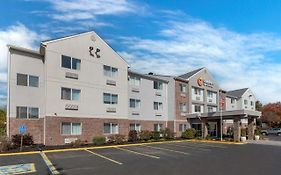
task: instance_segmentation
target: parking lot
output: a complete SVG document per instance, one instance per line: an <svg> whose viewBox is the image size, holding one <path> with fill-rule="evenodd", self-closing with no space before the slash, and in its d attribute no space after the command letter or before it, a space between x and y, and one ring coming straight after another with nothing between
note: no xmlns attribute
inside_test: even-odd
<svg viewBox="0 0 281 175"><path fill-rule="evenodd" d="M22 167L23 174L84 174L112 174L116 175L133 174L139 175L146 174L160 174L164 175L179 174L191 174L202 175L213 174L217 175L254 174L258 175L267 174L275 174L281 171L279 170L281 159L281 147L265 145L243 144L245 145L224 144L196 142L173 142L175 143L147 144L134 146L130 145L119 147L104 148L80 149L68 151L47 151L43 154L14 155L0 156L0 172L2 167L14 165L26 165ZM31 170L26 170L29 165Z"/></svg>

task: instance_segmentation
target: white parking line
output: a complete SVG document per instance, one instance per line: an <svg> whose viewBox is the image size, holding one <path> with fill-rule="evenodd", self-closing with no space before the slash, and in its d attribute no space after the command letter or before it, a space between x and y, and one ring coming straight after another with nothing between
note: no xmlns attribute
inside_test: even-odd
<svg viewBox="0 0 281 175"><path fill-rule="evenodd" d="M184 148L195 149L193 150L207 151L212 151L210 149L199 147L197 147L189 145L174 144L169 144L172 146L180 147Z"/></svg>
<svg viewBox="0 0 281 175"><path fill-rule="evenodd" d="M217 145L213 145L206 143L193 143L189 144L192 145L192 144L197 146L200 147L206 147L204 148L208 147L219 148L225 148L227 147Z"/></svg>
<svg viewBox="0 0 281 175"><path fill-rule="evenodd" d="M125 151L136 154L148 157L158 159L159 159L161 158L153 155L152 155L138 152L123 148L122 148L118 147L120 148L115 148L117 149Z"/></svg>
<svg viewBox="0 0 281 175"><path fill-rule="evenodd" d="M186 155L190 155L190 153L179 151L166 148L152 146L144 145L142 146L147 147L155 149L163 150L173 152L182 154Z"/></svg>
<svg viewBox="0 0 281 175"><path fill-rule="evenodd" d="M97 156L105 159L117 164L122 165L123 163L116 161L110 158L106 157L102 155L86 149L84 150L86 151Z"/></svg>

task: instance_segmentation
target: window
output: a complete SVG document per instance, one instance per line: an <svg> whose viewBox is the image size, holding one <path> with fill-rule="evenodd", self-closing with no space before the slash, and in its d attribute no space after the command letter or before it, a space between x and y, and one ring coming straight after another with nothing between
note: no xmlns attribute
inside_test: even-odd
<svg viewBox="0 0 281 175"><path fill-rule="evenodd" d="M141 130L141 125L139 124L133 123L135 124L130 124L130 128L129 126L130 131L135 130L140 132Z"/></svg>
<svg viewBox="0 0 281 175"><path fill-rule="evenodd" d="M17 85L26 86L35 87L39 87L39 77L37 76L30 75L17 73Z"/></svg>
<svg viewBox="0 0 281 175"><path fill-rule="evenodd" d="M16 113L16 118L23 119L38 119L39 117L39 108L33 107L17 106L16 109L17 115Z"/></svg>
<svg viewBox="0 0 281 175"><path fill-rule="evenodd" d="M194 88L194 93L197 95L201 95L201 92L202 90L198 88Z"/></svg>
<svg viewBox="0 0 281 175"><path fill-rule="evenodd" d="M163 110L163 106L162 102L154 102L154 110Z"/></svg>
<svg viewBox="0 0 281 175"><path fill-rule="evenodd" d="M180 84L180 92L185 93L186 93L186 85L182 84Z"/></svg>
<svg viewBox="0 0 281 175"><path fill-rule="evenodd" d="M186 108L186 104L184 103L180 103L179 108L180 106L180 111L182 112L186 112L187 111Z"/></svg>
<svg viewBox="0 0 281 175"><path fill-rule="evenodd" d="M140 108L140 100L138 99L130 99L130 108Z"/></svg>
<svg viewBox="0 0 281 175"><path fill-rule="evenodd" d="M104 123L104 134L118 134L119 132L119 128L118 124L108 123Z"/></svg>
<svg viewBox="0 0 281 175"><path fill-rule="evenodd" d="M182 132L186 131L187 127L187 125L185 124L179 124L179 131Z"/></svg>
<svg viewBox="0 0 281 175"><path fill-rule="evenodd" d="M81 123L76 123L66 122L62 122L61 127L61 134L66 135L81 135L82 128L81 127Z"/></svg>
<svg viewBox="0 0 281 175"><path fill-rule="evenodd" d="M201 112L201 107L202 106L198 105L193 106L195 107L195 112Z"/></svg>
<svg viewBox="0 0 281 175"><path fill-rule="evenodd" d="M213 92L209 91L207 91L207 97L212 98L213 98Z"/></svg>
<svg viewBox="0 0 281 175"><path fill-rule="evenodd" d="M250 102L252 107L253 105L254 107L254 102L253 101Z"/></svg>
<svg viewBox="0 0 281 175"><path fill-rule="evenodd" d="M158 81L154 81L154 89L161 90L163 89L163 83Z"/></svg>
<svg viewBox="0 0 281 175"><path fill-rule="evenodd" d="M130 84L130 85L139 86L140 84L140 77L134 76L130 76L129 80Z"/></svg>
<svg viewBox="0 0 281 175"><path fill-rule="evenodd" d="M68 68L66 69L80 70L81 60L76 58L72 58L68 56L62 55L61 60L61 67Z"/></svg>
<svg viewBox="0 0 281 175"><path fill-rule="evenodd" d="M246 100L244 100L244 105L247 105L248 103L248 101Z"/></svg>
<svg viewBox="0 0 281 175"><path fill-rule="evenodd" d="M161 124L157 123L159 124L154 124L154 131L156 131L160 132L162 130L163 124Z"/></svg>
<svg viewBox="0 0 281 175"><path fill-rule="evenodd" d="M118 72L118 69L110 66L105 65L103 66L104 74L105 76L112 77L116 77Z"/></svg>
<svg viewBox="0 0 281 175"><path fill-rule="evenodd" d="M80 96L81 90L68 88L62 87L61 90L61 99L66 100L80 100Z"/></svg>
<svg viewBox="0 0 281 175"><path fill-rule="evenodd" d="M234 98L231 98L231 104L234 104L235 100Z"/></svg>
<svg viewBox="0 0 281 175"><path fill-rule="evenodd" d="M208 112L214 112L213 109L213 107L209 106L208 107Z"/></svg>
<svg viewBox="0 0 281 175"><path fill-rule="evenodd" d="M118 95L117 94L103 93L104 104L117 104L118 102Z"/></svg>

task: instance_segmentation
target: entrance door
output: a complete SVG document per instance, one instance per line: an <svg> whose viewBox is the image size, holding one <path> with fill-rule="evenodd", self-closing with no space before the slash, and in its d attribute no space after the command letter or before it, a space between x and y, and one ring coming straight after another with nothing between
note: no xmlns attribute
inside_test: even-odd
<svg viewBox="0 0 281 175"><path fill-rule="evenodd" d="M195 124L197 123L193 124L190 126L196 130L196 137L202 137L202 124Z"/></svg>
<svg viewBox="0 0 281 175"><path fill-rule="evenodd" d="M208 125L208 135L211 137L217 137L217 123L213 122L209 122Z"/></svg>

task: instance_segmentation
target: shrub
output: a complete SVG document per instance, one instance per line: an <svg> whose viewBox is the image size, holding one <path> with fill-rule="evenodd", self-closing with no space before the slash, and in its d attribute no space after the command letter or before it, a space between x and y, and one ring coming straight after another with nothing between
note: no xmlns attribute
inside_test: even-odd
<svg viewBox="0 0 281 175"><path fill-rule="evenodd" d="M160 132L158 131L153 131L152 134L152 138L155 140L159 140L160 138Z"/></svg>
<svg viewBox="0 0 281 175"><path fill-rule="evenodd" d="M79 139L76 140L72 142L71 141L71 145L74 147L76 147L80 146L85 145L85 141L83 141Z"/></svg>
<svg viewBox="0 0 281 175"><path fill-rule="evenodd" d="M242 137L246 137L247 133L246 129L241 129L241 135Z"/></svg>
<svg viewBox="0 0 281 175"><path fill-rule="evenodd" d="M94 145L102 145L106 143L106 138L103 136L95 136L97 137L93 137L92 141Z"/></svg>
<svg viewBox="0 0 281 175"><path fill-rule="evenodd" d="M140 140L145 140L146 141L151 139L152 137L152 132L147 130L144 130L140 132L139 137L140 135Z"/></svg>
<svg viewBox="0 0 281 175"><path fill-rule="evenodd" d="M190 128L190 129L185 130L187 131L182 132L182 138L187 139L193 139L195 137L196 131L194 128Z"/></svg>
<svg viewBox="0 0 281 175"><path fill-rule="evenodd" d="M138 134L136 130L132 130L130 131L129 132L128 137L128 141L132 142L136 142L138 139Z"/></svg>
<svg viewBox="0 0 281 175"><path fill-rule="evenodd" d="M109 142L116 143L117 144L121 144L125 142L126 140L125 136L120 134L117 134L109 136Z"/></svg>
<svg viewBox="0 0 281 175"><path fill-rule="evenodd" d="M261 135L261 129L260 128L256 128L255 131L255 135Z"/></svg>
<svg viewBox="0 0 281 175"><path fill-rule="evenodd" d="M33 145L34 141L33 143L33 136L29 134L24 134L23 137L23 146L28 146ZM21 136L23 135L19 134L15 134L17 135L13 135L12 138L12 142L14 146L19 147L21 143Z"/></svg>
<svg viewBox="0 0 281 175"><path fill-rule="evenodd" d="M10 140L6 137L1 137L0 140L0 152L7 151L12 148L12 145Z"/></svg>
<svg viewBox="0 0 281 175"><path fill-rule="evenodd" d="M166 130L162 131L163 135L163 138L168 139L174 139L175 135L176 134L169 129L170 128L166 128L164 129Z"/></svg>

